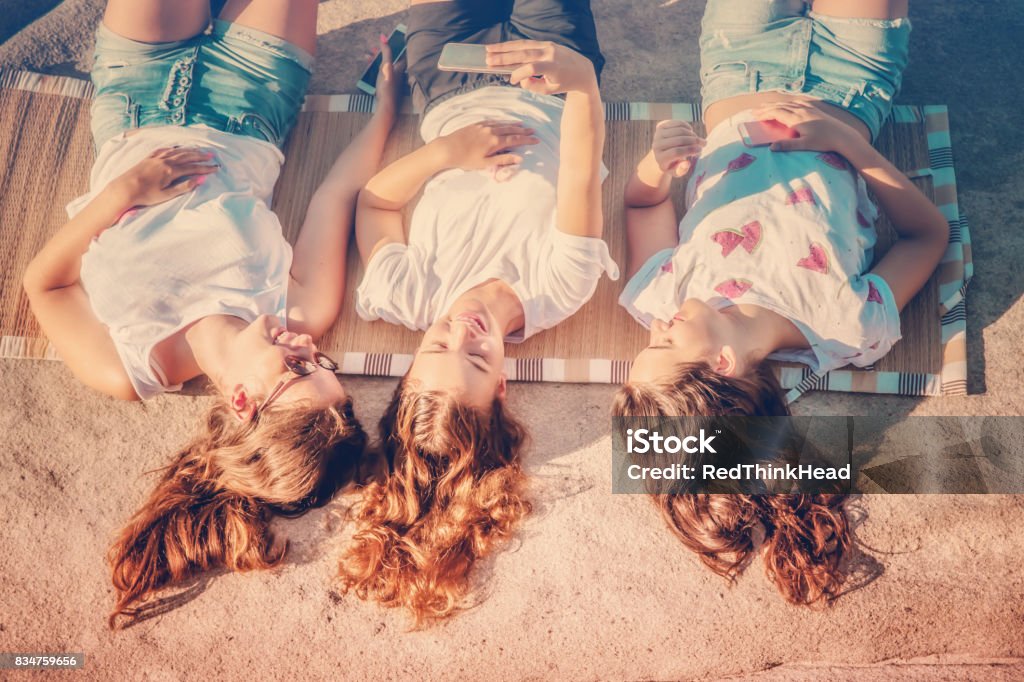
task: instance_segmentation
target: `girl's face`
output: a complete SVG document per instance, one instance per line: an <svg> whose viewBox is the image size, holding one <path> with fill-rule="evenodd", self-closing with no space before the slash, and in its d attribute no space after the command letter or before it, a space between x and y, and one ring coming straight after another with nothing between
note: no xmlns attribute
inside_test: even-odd
<svg viewBox="0 0 1024 682"><path fill-rule="evenodd" d="M506 390L506 376L504 370L504 344L503 333L495 317L481 301L463 296L452 307L447 314L440 318L426 330L409 372L409 378L417 381L424 390L438 390L453 393L461 402L483 409L488 409L495 398L504 398Z"/></svg>
<svg viewBox="0 0 1024 682"><path fill-rule="evenodd" d="M228 395L232 406L241 418L245 418L264 403L269 395L277 388L273 401L276 407L300 402L315 407L332 405L345 400L346 393L337 376L317 364L317 348L309 335L288 332L278 318L264 314L241 331L232 343L228 365L224 375L222 390ZM313 363L317 368L306 376L298 376L288 368L288 356L294 356Z"/></svg>
<svg viewBox="0 0 1024 682"><path fill-rule="evenodd" d="M684 302L669 321L656 320L651 324L649 345L635 357L630 373L629 382L656 383L673 375L676 367L682 363L703 362L718 371L732 375L743 369L736 365L732 336L733 325L726 312L728 308L717 310L698 299L690 298Z"/></svg>

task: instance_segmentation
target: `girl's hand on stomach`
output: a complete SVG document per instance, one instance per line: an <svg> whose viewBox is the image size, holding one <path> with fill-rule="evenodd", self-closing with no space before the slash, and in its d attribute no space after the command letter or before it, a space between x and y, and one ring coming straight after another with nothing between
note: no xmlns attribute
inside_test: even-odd
<svg viewBox="0 0 1024 682"><path fill-rule="evenodd" d="M762 121L776 120L791 129L797 135L792 138L773 142L770 146L771 151L809 151L834 152L845 155L852 149L867 144L865 140L854 128L827 114L810 104L796 101L772 105L756 110L757 119Z"/></svg>
<svg viewBox="0 0 1024 682"><path fill-rule="evenodd" d="M486 46L488 66L502 66L514 69L510 77L510 82L532 92L543 94L556 94L574 91L597 92L597 80L593 65L589 59L568 47L548 41L516 40Z"/></svg>
<svg viewBox="0 0 1024 682"><path fill-rule="evenodd" d="M690 171L694 159L698 156L707 142L695 133L689 122L674 120L666 120L658 123L654 135L652 146L652 152L661 172L677 177L683 177Z"/></svg>
<svg viewBox="0 0 1024 682"><path fill-rule="evenodd" d="M147 157L110 183L122 192L130 206L150 206L164 202L193 190L205 182L206 175L218 171L220 166L213 159L215 154L192 148L162 148L154 151Z"/></svg>
<svg viewBox="0 0 1024 682"><path fill-rule="evenodd" d="M521 163L522 157L509 151L516 147L538 144L538 139L533 136L534 130L523 126L519 121L485 121L480 123L472 124L436 140L444 150L445 166L451 168L455 167L467 170L478 170Z"/></svg>

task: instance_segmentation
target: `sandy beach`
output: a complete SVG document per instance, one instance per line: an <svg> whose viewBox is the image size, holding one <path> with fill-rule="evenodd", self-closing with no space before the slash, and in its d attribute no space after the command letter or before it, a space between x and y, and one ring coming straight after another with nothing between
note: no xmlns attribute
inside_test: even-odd
<svg viewBox="0 0 1024 682"><path fill-rule="evenodd" d="M156 470L187 437L211 399L192 391L135 404L113 401L82 387L60 363L0 359L0 515L0 652L85 652L86 666L79 679L222 680L293 679L494 679L1024 680L1024 495L864 495L851 503L856 541L849 592L827 608L799 608L785 604L756 561L733 586L708 571L667 533L650 502L641 496L611 495L609 404L615 387L606 385L512 384L508 401L531 429L532 445L524 457L535 508L513 544L478 568L473 603L450 621L414 632L406 614L340 595L332 579L350 527L345 518L351 496L274 529L291 543L287 560L276 572L210 575L195 584L193 598L173 610L116 633L105 627L113 592L103 557L113 534L149 491ZM831 393L812 393L795 404L796 414L861 415L1024 415L1024 147L1020 132L1024 5L936 0L912 4L912 58L898 103L949 105L960 202L971 224L975 272L968 298L969 396L929 399ZM606 100L694 102L699 99L698 37L704 2L592 0L607 65L601 86ZM102 0L0 2L0 68L87 77ZM311 93L352 93L370 44L404 18L402 0L325 0L320 6L318 57ZM391 379L347 378L363 424L373 430L395 384Z"/></svg>

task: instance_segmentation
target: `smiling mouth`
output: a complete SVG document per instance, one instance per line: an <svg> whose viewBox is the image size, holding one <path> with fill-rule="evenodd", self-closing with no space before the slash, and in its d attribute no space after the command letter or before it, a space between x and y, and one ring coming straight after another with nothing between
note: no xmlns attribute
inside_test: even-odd
<svg viewBox="0 0 1024 682"><path fill-rule="evenodd" d="M459 322L467 324L474 328L480 333L484 335L488 333L486 325L481 317L477 315L469 313L464 313L456 316L454 319L455 322Z"/></svg>

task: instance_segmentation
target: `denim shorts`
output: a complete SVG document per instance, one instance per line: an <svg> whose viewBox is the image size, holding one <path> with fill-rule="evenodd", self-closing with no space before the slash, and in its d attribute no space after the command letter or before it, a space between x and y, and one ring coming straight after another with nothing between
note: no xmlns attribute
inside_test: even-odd
<svg viewBox="0 0 1024 682"><path fill-rule="evenodd" d="M101 23L98 29L94 64L91 75L95 90L91 113L92 133L97 150L108 140L124 131L145 126L168 125L188 126L200 124L231 133L254 137L281 146L294 123L304 100L313 62L312 55L283 39L237 24L216 19L208 30L184 41L157 43L138 42L118 35Z"/></svg>
<svg viewBox="0 0 1024 682"><path fill-rule="evenodd" d="M708 0L703 20L700 42L701 54L702 105L704 109L717 101L739 95L769 91L803 94L846 109L865 123L874 139L891 111L893 98L899 90L908 58L910 22L907 18L888 20L831 17L813 12L803 0Z"/></svg>
<svg viewBox="0 0 1024 682"><path fill-rule="evenodd" d="M444 45L449 42L488 44L522 39L549 41L569 47L590 59L599 79L605 60L601 53L589 0L452 0L412 5L409 9L407 43L407 74L415 104L425 112L440 101L473 89L490 85L508 85L508 76L441 71L436 67Z"/></svg>

